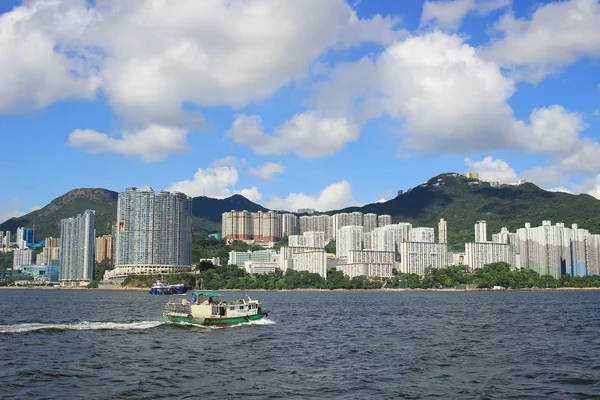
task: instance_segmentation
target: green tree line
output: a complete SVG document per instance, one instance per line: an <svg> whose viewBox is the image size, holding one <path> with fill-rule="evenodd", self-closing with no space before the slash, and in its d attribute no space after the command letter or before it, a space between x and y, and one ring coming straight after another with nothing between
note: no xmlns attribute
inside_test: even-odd
<svg viewBox="0 0 600 400"><path fill-rule="evenodd" d="M600 276L572 277L567 275L557 279L548 275L541 275L531 269L511 269L507 263L500 262L487 265L471 274L467 266L451 266L439 269L431 269L423 276L395 272L391 278L369 278L362 276L350 278L339 271L329 271L326 279L315 273L303 271L288 270L285 274L278 270L273 273L260 275L250 275L242 268L232 265L217 266L207 265L196 274L185 273L181 274L151 275L130 276L123 281L123 286L134 287L149 287L158 279L166 279L171 283L184 283L190 287L210 290L229 289L254 290L329 289L378 289L382 288L395 289L452 289L472 287L485 288L502 287L508 289L526 289L571 287L575 288L600 287Z"/></svg>

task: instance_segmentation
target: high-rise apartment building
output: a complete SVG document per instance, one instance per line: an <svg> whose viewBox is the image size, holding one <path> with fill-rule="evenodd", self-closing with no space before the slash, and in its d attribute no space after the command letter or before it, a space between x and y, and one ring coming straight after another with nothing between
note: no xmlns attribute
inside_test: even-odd
<svg viewBox="0 0 600 400"><path fill-rule="evenodd" d="M448 233L448 228L447 223L448 222L441 218L438 224L438 243L448 243L447 235Z"/></svg>
<svg viewBox="0 0 600 400"><path fill-rule="evenodd" d="M447 262L447 245L438 243L430 242L405 242L400 244L400 271L403 273L412 273L420 275L424 275L428 269L437 269L445 267Z"/></svg>
<svg viewBox="0 0 600 400"><path fill-rule="evenodd" d="M328 215L321 215L317 216L303 216L299 218L299 234L304 234L305 232L316 231L325 232L325 240L326 244L330 242L335 236L333 229L333 217Z"/></svg>
<svg viewBox="0 0 600 400"><path fill-rule="evenodd" d="M586 239L586 259L587 273L590 275L600 275L600 234L590 234Z"/></svg>
<svg viewBox="0 0 600 400"><path fill-rule="evenodd" d="M381 227L392 224L392 219L391 215L379 215L378 218L378 227Z"/></svg>
<svg viewBox="0 0 600 400"><path fill-rule="evenodd" d="M513 256L509 244L489 242L477 242L473 243L465 243L465 265L468 265L472 271L481 268L486 265L497 262L504 262L510 265L513 259Z"/></svg>
<svg viewBox="0 0 600 400"><path fill-rule="evenodd" d="M282 230L281 234L283 238L291 235L297 235L299 231L299 220L297 216L291 213L287 213L282 215Z"/></svg>
<svg viewBox="0 0 600 400"><path fill-rule="evenodd" d="M17 244L20 250L21 249L26 249L28 244L32 244L35 243L35 230L30 228L26 228L21 227L17 228Z"/></svg>
<svg viewBox="0 0 600 400"><path fill-rule="evenodd" d="M376 228L378 227L378 218L377 214L372 213L368 213L363 215L363 223L364 233L368 233L372 231Z"/></svg>
<svg viewBox="0 0 600 400"><path fill-rule="evenodd" d="M189 270L192 262L191 257L192 223L192 199L183 193L162 191L155 195L154 190L150 187L133 187L119 193L117 209L117 225L114 240L112 244L116 249L114 260L115 269L108 274L104 279L136 273L165 273Z"/></svg>
<svg viewBox="0 0 600 400"><path fill-rule="evenodd" d="M300 271L306 271L319 274L323 278L327 279L327 257L324 249L315 249L296 253L292 257L290 266L293 270Z"/></svg>
<svg viewBox="0 0 600 400"><path fill-rule="evenodd" d="M60 247L60 238L57 238L49 237L45 239L45 243L44 246L49 247Z"/></svg>
<svg viewBox="0 0 600 400"><path fill-rule="evenodd" d="M35 254L33 250L29 249L15 249L13 252L13 269L19 269L23 265L29 265L34 264L35 260Z"/></svg>
<svg viewBox="0 0 600 400"><path fill-rule="evenodd" d="M532 228L530 223L526 223L524 228L518 229L516 233L517 239L518 262L514 262L517 267L532 269L542 275L550 275L558 279L561 275L566 274L578 276L586 276L589 272L588 262L591 262L590 266L596 270L595 239L587 230L581 229L575 224L569 229L562 222L552 226L551 221L543 221L541 226Z"/></svg>
<svg viewBox="0 0 600 400"><path fill-rule="evenodd" d="M98 264L106 260L110 261L112 258L112 235L105 235L96 238L95 243L95 260Z"/></svg>
<svg viewBox="0 0 600 400"><path fill-rule="evenodd" d="M347 259L349 250L362 250L363 228L362 226L344 226L338 230L337 234L336 247L336 257L341 258Z"/></svg>
<svg viewBox="0 0 600 400"><path fill-rule="evenodd" d="M434 228L426 227L417 227L409 230L408 235L408 242L420 242L435 243L435 233Z"/></svg>
<svg viewBox="0 0 600 400"><path fill-rule="evenodd" d="M94 263L94 240L95 236L94 221L95 212L92 210L85 210L85 212L74 217L61 220L61 244L59 257L60 263L60 281L90 281L93 279Z"/></svg>
<svg viewBox="0 0 600 400"><path fill-rule="evenodd" d="M384 227L380 227L376 228L371 232L370 249L380 251L384 251L397 253L397 249L396 230L388 228L390 227L388 226Z"/></svg>
<svg viewBox="0 0 600 400"><path fill-rule="evenodd" d="M479 220L475 225L475 241L476 243L481 242L487 242L487 222L483 220Z"/></svg>

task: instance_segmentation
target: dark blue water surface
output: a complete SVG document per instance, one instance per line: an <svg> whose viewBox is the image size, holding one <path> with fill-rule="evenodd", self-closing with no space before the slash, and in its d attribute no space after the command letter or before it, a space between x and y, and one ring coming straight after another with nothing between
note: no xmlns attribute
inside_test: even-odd
<svg viewBox="0 0 600 400"><path fill-rule="evenodd" d="M161 323L162 306L170 296L151 296L146 292L87 290L6 290L0 290L0 398L114 398L118 399L161 398L255 399L278 398L368 399L425 398L474 399L543 398L600 398L600 291L549 292L270 292L248 293L263 301L263 307L272 311L266 322L219 329ZM244 294L228 292L224 297L232 301Z"/></svg>

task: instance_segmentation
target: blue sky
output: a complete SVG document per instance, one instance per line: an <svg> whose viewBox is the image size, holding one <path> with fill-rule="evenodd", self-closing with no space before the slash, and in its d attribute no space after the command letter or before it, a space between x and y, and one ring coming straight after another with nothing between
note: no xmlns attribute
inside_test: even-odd
<svg viewBox="0 0 600 400"><path fill-rule="evenodd" d="M127 187L143 185L221 198L238 193L271 208L294 210L302 206L325 210L393 198L398 190L415 186L440 173L478 171L481 179L506 183L528 180L544 188L600 196L600 4L597 0L545 1L521 0L389 1L297 0L137 2L68 0L51 1L0 2L0 171L0 221L28 212L77 187L99 187L119 191Z"/></svg>

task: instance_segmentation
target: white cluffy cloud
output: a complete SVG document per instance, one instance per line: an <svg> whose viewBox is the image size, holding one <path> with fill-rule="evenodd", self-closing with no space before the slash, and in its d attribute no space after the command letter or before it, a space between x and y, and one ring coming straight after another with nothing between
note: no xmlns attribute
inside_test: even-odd
<svg viewBox="0 0 600 400"><path fill-rule="evenodd" d="M473 161L469 158L465 158L465 163L470 171L477 172L479 175L479 179L485 181L507 183L515 183L518 179L516 172L509 164L502 160L488 156L479 161Z"/></svg>
<svg viewBox="0 0 600 400"><path fill-rule="evenodd" d="M360 115L364 121L385 115L401 123L400 131L404 147L424 152L463 153L508 149L543 154L552 157L563 157L574 152L583 143L579 133L586 127L580 115L572 113L557 105L535 109L531 113L528 121L516 119L508 101L515 92L515 81L503 74L499 66L478 56L476 49L465 43L462 37L435 31L396 43L375 58L365 58L356 62L338 64L332 71L329 80L318 84L309 103L323 115Z"/></svg>
<svg viewBox="0 0 600 400"><path fill-rule="evenodd" d="M210 167L206 169L198 168L192 179L177 182L171 185L167 190L181 192L193 197L202 196L217 198L224 198L232 196L234 194L240 194L252 201L257 201L261 199L262 195L256 187L238 190L234 189L238 181L238 170L233 166L224 166Z"/></svg>
<svg viewBox="0 0 600 400"><path fill-rule="evenodd" d="M502 66L516 69L516 75L526 79L536 81L557 70L576 61L578 57L585 56L600 57L600 3L596 0L569 0L571 1L552 2L536 7L530 19L516 19L513 14L507 14L496 24L495 29L503 36L489 46L481 49L481 53L485 58L493 60Z"/></svg>
<svg viewBox="0 0 600 400"><path fill-rule="evenodd" d="M285 168L281 164L269 162L259 167L250 168L250 173L262 179L266 180L271 179L275 175L283 173Z"/></svg>
<svg viewBox="0 0 600 400"><path fill-rule="evenodd" d="M400 20L378 15L362 20L344 0L318 0L276 1L271 0L223 1L180 0L171 2L149 0L92 2L81 0L55 1L31 0L0 16L0 114L33 111L65 99L92 98L101 93L129 131L141 131L150 126L168 126L189 130L204 123L202 113L195 108L224 105L236 108L268 98L281 88L293 82L300 82L310 76L310 68L324 52L367 42L386 44L394 42L404 33L396 29ZM139 151L126 152L126 141L116 142L103 134L82 126L74 136L86 143L93 142L94 148L137 156L147 161L155 161L182 150L182 141L161 151L154 150L163 144L157 136L146 137L154 155L145 158Z"/></svg>
<svg viewBox="0 0 600 400"><path fill-rule="evenodd" d="M187 136L188 132L186 130L174 127L157 125L149 125L145 129L134 131L126 131L117 136L113 136L92 130L83 130L77 129L72 132L69 137L68 142L70 146L83 149L91 153L108 152L114 152L129 156L139 157L143 162L153 162L162 160L172 153L180 153L188 151L190 146L187 141Z"/></svg>
<svg viewBox="0 0 600 400"><path fill-rule="evenodd" d="M307 195L303 193L294 193L290 194L284 198L278 197L272 198L267 204L270 209L280 210L295 211L300 208L312 208L319 211L326 211L339 209L357 204L352 198L352 192L350 183L344 180L330 185L323 190L317 195Z"/></svg>
<svg viewBox="0 0 600 400"><path fill-rule="evenodd" d="M314 112L311 111L296 115L282 125L275 128L273 135L265 134L260 116L238 115L226 135L231 138L237 143L249 146L256 154L263 155L273 154L278 155L293 151L299 156L308 159L328 156L333 154L342 148L348 143L356 140L359 135L359 127L342 117L336 118L325 118Z"/></svg>
<svg viewBox="0 0 600 400"><path fill-rule="evenodd" d="M30 207L28 211L22 211L22 205L20 199L14 198L10 203L6 204L0 208L0 224L10 219L15 217L19 217L34 211L41 209L42 207L38 205L34 205Z"/></svg>
<svg viewBox="0 0 600 400"><path fill-rule="evenodd" d="M423 26L432 23L441 28L451 30L457 30L466 15L471 12L475 12L480 15L486 15L493 11L508 7L512 4L512 0L440 0L436 1L426 0L423 6L420 25Z"/></svg>
<svg viewBox="0 0 600 400"><path fill-rule="evenodd" d="M343 0L322 1L318 0L285 1L253 0L238 2L185 0L174 2L143 0L133 2L107 1L100 2L32 0L0 16L0 77L11 76L10 80L0 85L0 112L9 112L27 104L38 109L63 98L92 97L97 89L102 90L117 113L134 121L170 124L181 112L181 108L187 101L200 106L226 105L240 107L250 102L267 98L282 86L308 76L310 64L327 49L336 46L349 46L366 41L389 44L401 34L395 31L398 20L376 16L370 19L359 19L353 9Z"/></svg>

